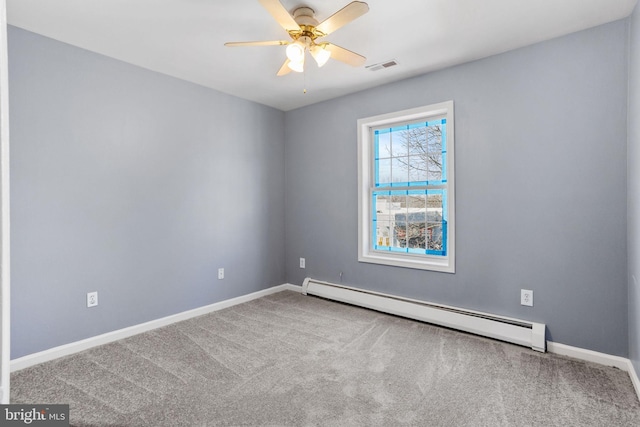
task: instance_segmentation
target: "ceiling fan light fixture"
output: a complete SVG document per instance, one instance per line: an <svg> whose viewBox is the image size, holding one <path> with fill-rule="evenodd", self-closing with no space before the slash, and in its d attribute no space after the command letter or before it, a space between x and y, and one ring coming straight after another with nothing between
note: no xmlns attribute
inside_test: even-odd
<svg viewBox="0 0 640 427"><path fill-rule="evenodd" d="M324 66L331 56L331 52L325 49L323 45L317 45L310 49L310 52L317 64L319 68L320 67Z"/></svg>
<svg viewBox="0 0 640 427"><path fill-rule="evenodd" d="M296 72L303 72L304 70L304 55L297 61L292 61L290 60L287 65L292 70Z"/></svg>
<svg viewBox="0 0 640 427"><path fill-rule="evenodd" d="M286 49L286 56L292 63L297 62L304 62L305 47L300 41L296 41L296 42L289 44Z"/></svg>

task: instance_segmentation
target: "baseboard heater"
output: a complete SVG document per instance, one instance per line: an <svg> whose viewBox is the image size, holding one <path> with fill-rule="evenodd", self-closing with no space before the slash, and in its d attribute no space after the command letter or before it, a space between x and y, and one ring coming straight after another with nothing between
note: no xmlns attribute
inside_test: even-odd
<svg viewBox="0 0 640 427"><path fill-rule="evenodd" d="M306 295L313 295L371 309L378 311L459 330L508 342L528 347L541 352L546 352L545 324L504 317L401 297L306 278L303 283L302 293Z"/></svg>

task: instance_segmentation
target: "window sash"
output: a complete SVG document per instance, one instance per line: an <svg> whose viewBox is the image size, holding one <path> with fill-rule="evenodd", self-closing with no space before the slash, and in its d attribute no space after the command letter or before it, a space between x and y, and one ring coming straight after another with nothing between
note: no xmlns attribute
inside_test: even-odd
<svg viewBox="0 0 640 427"><path fill-rule="evenodd" d="M447 255L448 214L447 209L448 204L446 188L431 188L417 189L413 188L409 190L372 190L370 198L371 204L371 225L370 229L372 250L377 251L401 253L426 256L425 255L442 257ZM424 196L424 208L409 208L408 198L411 197ZM394 213L392 215L391 198L401 199L405 197L405 208L393 209ZM429 196L435 199L440 198L439 209L433 207L429 210ZM386 196L390 198L386 205L378 206L378 196ZM380 227L386 227L389 231L388 235L379 235ZM382 206L387 207L388 214L382 210ZM393 244L397 241L401 242L405 243ZM413 245L411 239L415 240ZM404 237L399 234L404 233Z"/></svg>
<svg viewBox="0 0 640 427"><path fill-rule="evenodd" d="M371 128L372 136L371 141L373 145L373 164L372 185L376 187L389 187L422 186L442 185L447 183L447 118L443 116L422 121L400 125L396 123L390 126L380 126ZM439 179L429 179L430 165L430 156L427 155L426 165L426 179L419 180L411 179L411 159L420 158L424 160L425 153L412 153L410 148L396 156L393 149L398 145L393 140L393 134L424 128L436 127L440 128L440 150L431 152L440 158L440 164ZM406 180L398 181L394 179L395 160L403 161L400 159L404 159L407 170ZM386 156L380 153L380 140L383 135L388 135L388 143L391 150ZM381 182L379 178L381 173L381 164L388 164L390 171L390 180ZM426 147L429 154L429 140L427 135Z"/></svg>

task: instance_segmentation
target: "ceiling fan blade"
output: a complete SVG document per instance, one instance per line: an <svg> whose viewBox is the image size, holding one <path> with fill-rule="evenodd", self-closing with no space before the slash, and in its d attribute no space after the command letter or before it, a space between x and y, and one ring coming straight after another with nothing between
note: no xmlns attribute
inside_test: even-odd
<svg viewBox="0 0 640 427"><path fill-rule="evenodd" d="M291 72L292 71L290 67L288 66L290 62L288 58L284 63L280 69L277 74L277 76L282 76L287 74Z"/></svg>
<svg viewBox="0 0 640 427"><path fill-rule="evenodd" d="M273 46L277 45L281 46L290 44L290 41L248 41L246 42L228 42L224 45L230 47L249 46Z"/></svg>
<svg viewBox="0 0 640 427"><path fill-rule="evenodd" d="M300 30L299 26L294 19L290 14L284 7L279 0L258 0L262 5L274 18L287 32Z"/></svg>
<svg viewBox="0 0 640 427"><path fill-rule="evenodd" d="M333 32L361 16L369 11L369 7L367 3L358 1L353 1L343 8L316 26L317 30L327 35Z"/></svg>
<svg viewBox="0 0 640 427"><path fill-rule="evenodd" d="M347 64L356 67L361 66L366 62L366 58L356 53L331 43L325 43L325 49L331 52L331 58L338 60Z"/></svg>

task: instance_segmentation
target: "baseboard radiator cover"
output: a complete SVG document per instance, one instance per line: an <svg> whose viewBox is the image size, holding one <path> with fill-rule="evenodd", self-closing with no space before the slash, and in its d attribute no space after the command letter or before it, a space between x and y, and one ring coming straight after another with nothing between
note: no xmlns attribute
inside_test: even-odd
<svg viewBox="0 0 640 427"><path fill-rule="evenodd" d="M367 308L382 312L425 322L467 332L524 346L540 352L546 352L545 324L510 318L417 300L381 293L306 278L303 283L302 291L303 295L312 295Z"/></svg>

